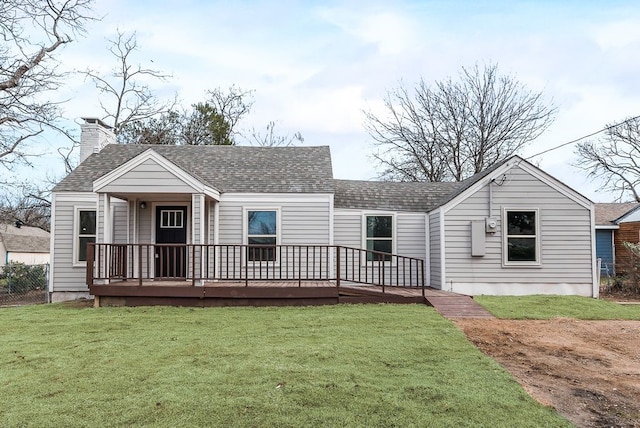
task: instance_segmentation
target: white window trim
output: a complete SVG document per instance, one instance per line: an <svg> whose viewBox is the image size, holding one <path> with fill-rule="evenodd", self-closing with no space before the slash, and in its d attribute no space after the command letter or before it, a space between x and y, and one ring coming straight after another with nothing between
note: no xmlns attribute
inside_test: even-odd
<svg viewBox="0 0 640 428"><path fill-rule="evenodd" d="M168 210L160 209L160 229L183 229L186 222L186 214L183 210L179 209L166 209ZM172 225L171 224L163 225L163 217L164 213L167 213L167 220L171 219L170 213L174 213L174 219L176 224ZM178 219L178 214L180 214L180 220L179 225L177 221Z"/></svg>
<svg viewBox="0 0 640 428"><path fill-rule="evenodd" d="M259 207L251 206L253 207L245 207L243 212L242 237L244 245L248 245L248 240L249 236L248 231L248 211L276 211L276 245L282 245L281 236L281 207L266 206L264 207L257 206ZM280 262L279 253L276 248L274 261L265 261L261 262L257 261L249 261L245 252L243 251L241 256L243 260L243 265L258 263L267 263L271 266L277 266Z"/></svg>
<svg viewBox="0 0 640 428"><path fill-rule="evenodd" d="M391 238L392 244L392 248L391 253L395 255L397 252L397 217L395 212L363 212L361 222L361 236L362 238L361 247L366 253L367 247L367 217L372 216L388 216L392 217L392 234ZM361 261L361 266L370 265L376 262L372 261L368 261L365 255ZM385 265L396 265L396 258L391 257L391 261L383 261Z"/></svg>
<svg viewBox="0 0 640 428"><path fill-rule="evenodd" d="M96 213L96 232L93 236L94 236L97 243L97 235L98 229L97 225L98 219L98 211L95 205L93 206L74 206L74 215L72 237L73 237L72 248L72 267L86 267L86 261L82 261L78 260L79 256L79 240L81 236L79 232L80 218L80 211L92 211ZM86 236L90 236L92 235L84 235Z"/></svg>
<svg viewBox="0 0 640 428"><path fill-rule="evenodd" d="M503 254L502 261L504 267L540 267L542 263L541 260L541 241L540 218L540 212L539 208L525 207L503 207L502 218L502 250ZM536 243L536 261L508 261L508 239L510 236L508 233L507 212L535 212L536 219L535 226L536 235L520 235L527 238L535 237ZM513 235L513 237L518 237L519 235Z"/></svg>

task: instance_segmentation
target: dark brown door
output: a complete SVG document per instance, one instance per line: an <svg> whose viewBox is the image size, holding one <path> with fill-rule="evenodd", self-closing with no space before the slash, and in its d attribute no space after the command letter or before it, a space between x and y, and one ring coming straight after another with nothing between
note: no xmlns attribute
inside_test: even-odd
<svg viewBox="0 0 640 428"><path fill-rule="evenodd" d="M162 245L165 244L186 244L187 230L187 208L184 206L156 206L156 232L155 267L155 274L157 278L186 278L186 245Z"/></svg>

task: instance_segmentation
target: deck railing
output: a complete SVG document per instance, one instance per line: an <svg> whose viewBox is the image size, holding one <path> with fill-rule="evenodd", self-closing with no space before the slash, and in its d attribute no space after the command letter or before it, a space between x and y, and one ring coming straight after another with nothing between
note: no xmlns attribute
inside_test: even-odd
<svg viewBox="0 0 640 428"><path fill-rule="evenodd" d="M208 281L239 281L248 286L251 281L285 281L297 283L300 287L304 281L333 281L338 288L341 283L370 284L383 287L425 287L425 260L375 251L332 245L235 245L163 244L116 244L94 243L87 246L87 285L94 285L116 281L135 281L140 285L151 280L188 280L194 285Z"/></svg>

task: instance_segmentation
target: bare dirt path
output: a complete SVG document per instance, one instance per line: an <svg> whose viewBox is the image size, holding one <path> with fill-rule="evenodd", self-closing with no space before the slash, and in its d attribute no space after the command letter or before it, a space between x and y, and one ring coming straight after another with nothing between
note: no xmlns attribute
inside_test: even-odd
<svg viewBox="0 0 640 428"><path fill-rule="evenodd" d="M580 321L572 319L557 319L546 321L526 321L487 319L462 319L455 321L458 326L477 347L503 365L535 399L545 405L551 406L579 427L640 427L640 321Z"/></svg>

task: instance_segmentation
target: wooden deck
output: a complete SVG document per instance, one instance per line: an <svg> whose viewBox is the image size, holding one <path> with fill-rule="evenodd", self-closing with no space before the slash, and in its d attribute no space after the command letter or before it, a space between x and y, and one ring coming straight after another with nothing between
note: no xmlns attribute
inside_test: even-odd
<svg viewBox="0 0 640 428"><path fill-rule="evenodd" d="M449 318L492 317L492 315L474 301L471 297L426 287L423 295L422 288L366 286L341 283L339 288L333 281L253 281L247 286L244 281L207 282L202 286L194 286L188 281L145 281L141 287L138 281L120 281L108 284L90 286L90 291L95 297L95 306L138 306L161 305L206 307L223 306L305 306L347 303L393 303L404 304L417 303L431 305L444 316Z"/></svg>

